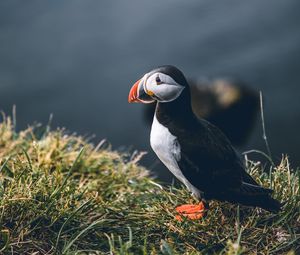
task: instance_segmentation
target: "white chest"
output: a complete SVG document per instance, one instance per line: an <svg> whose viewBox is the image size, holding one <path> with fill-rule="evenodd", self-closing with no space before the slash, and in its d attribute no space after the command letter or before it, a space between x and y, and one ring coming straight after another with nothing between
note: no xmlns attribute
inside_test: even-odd
<svg viewBox="0 0 300 255"><path fill-rule="evenodd" d="M170 133L168 129L159 123L155 115L154 118L152 125L150 139L150 143L152 148L157 155L164 164L169 168L169 166L177 165L177 161L180 160L180 147L177 141L177 138Z"/></svg>
<svg viewBox="0 0 300 255"><path fill-rule="evenodd" d="M170 133L168 129L158 122L158 121L155 115L152 125L150 139L150 143L153 150L162 162L175 176L178 179L197 197L199 192L185 177L179 167L177 162L180 160L181 154L181 149L176 137Z"/></svg>

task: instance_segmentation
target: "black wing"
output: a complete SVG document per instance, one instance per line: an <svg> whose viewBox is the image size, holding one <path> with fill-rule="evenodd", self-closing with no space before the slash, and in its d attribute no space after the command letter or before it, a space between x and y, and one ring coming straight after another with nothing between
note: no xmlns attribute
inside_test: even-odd
<svg viewBox="0 0 300 255"><path fill-rule="evenodd" d="M185 132L177 136L181 149L181 157L178 164L183 173L193 185L208 195L213 197L228 190L232 190L239 189L243 180L243 176L247 177L251 182L252 184L257 185L255 181L246 173L242 162L233 148L230 142L222 132L215 126L204 120L199 120L199 127L197 127L197 132Z"/></svg>

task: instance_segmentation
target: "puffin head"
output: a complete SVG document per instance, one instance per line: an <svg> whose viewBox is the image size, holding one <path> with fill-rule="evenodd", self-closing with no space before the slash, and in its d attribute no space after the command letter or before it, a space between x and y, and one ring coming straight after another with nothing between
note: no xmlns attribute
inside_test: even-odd
<svg viewBox="0 0 300 255"><path fill-rule="evenodd" d="M139 80L133 85L130 91L128 98L128 103L136 102L147 103L151 103L156 101L161 102L170 102L178 98L184 89L188 89L188 85L186 80L182 72L177 68L170 65L158 67L147 73Z"/></svg>

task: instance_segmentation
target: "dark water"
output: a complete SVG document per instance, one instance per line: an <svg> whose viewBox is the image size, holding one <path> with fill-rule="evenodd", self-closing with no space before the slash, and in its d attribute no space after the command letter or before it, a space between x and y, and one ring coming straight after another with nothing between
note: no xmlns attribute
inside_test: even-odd
<svg viewBox="0 0 300 255"><path fill-rule="evenodd" d="M106 137L115 147L128 146L142 150L149 150L149 128L145 126L141 116L142 106L127 104L127 94L133 82L154 66L165 64L173 64L183 70L187 77L218 76L231 76L240 78L255 88L262 90L265 98L265 113L268 138L275 158L280 158L281 153L288 153L295 164L300 164L300 137L298 131L300 127L300 17L299 12L300 4L298 0L280 0L266 1L262 0L242 1L235 0L223 1L176 0L156 1L89 1L61 1L20 1L9 0L0 2L0 108L9 113L14 103L17 107L18 129L23 128L34 121L47 123L50 113L54 114L53 127L64 126L68 129L83 134L96 134L96 141ZM259 124L245 149L265 149L261 136L261 129ZM148 162L153 159L149 155Z"/></svg>

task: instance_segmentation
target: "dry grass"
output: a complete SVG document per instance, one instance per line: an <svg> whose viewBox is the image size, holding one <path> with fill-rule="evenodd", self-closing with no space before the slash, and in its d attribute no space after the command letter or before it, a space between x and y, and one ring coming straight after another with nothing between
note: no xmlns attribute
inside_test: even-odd
<svg viewBox="0 0 300 255"><path fill-rule="evenodd" d="M283 211L276 216L258 209L253 209L224 203L212 202L207 216L202 220L177 222L174 218L174 207L187 201L195 202L184 188L162 186L150 178L146 170L137 164L140 155L121 155L106 148L101 145L96 148L81 137L67 134L64 130L49 131L49 127L32 127L16 134L10 119L4 116L0 126L0 247L2 254L158 254L284 254L292 250L300 253L300 210L299 171L291 170L286 156L279 165L271 168L268 175L259 163L248 161L249 171L263 186L275 188L275 197L286 202Z"/></svg>

